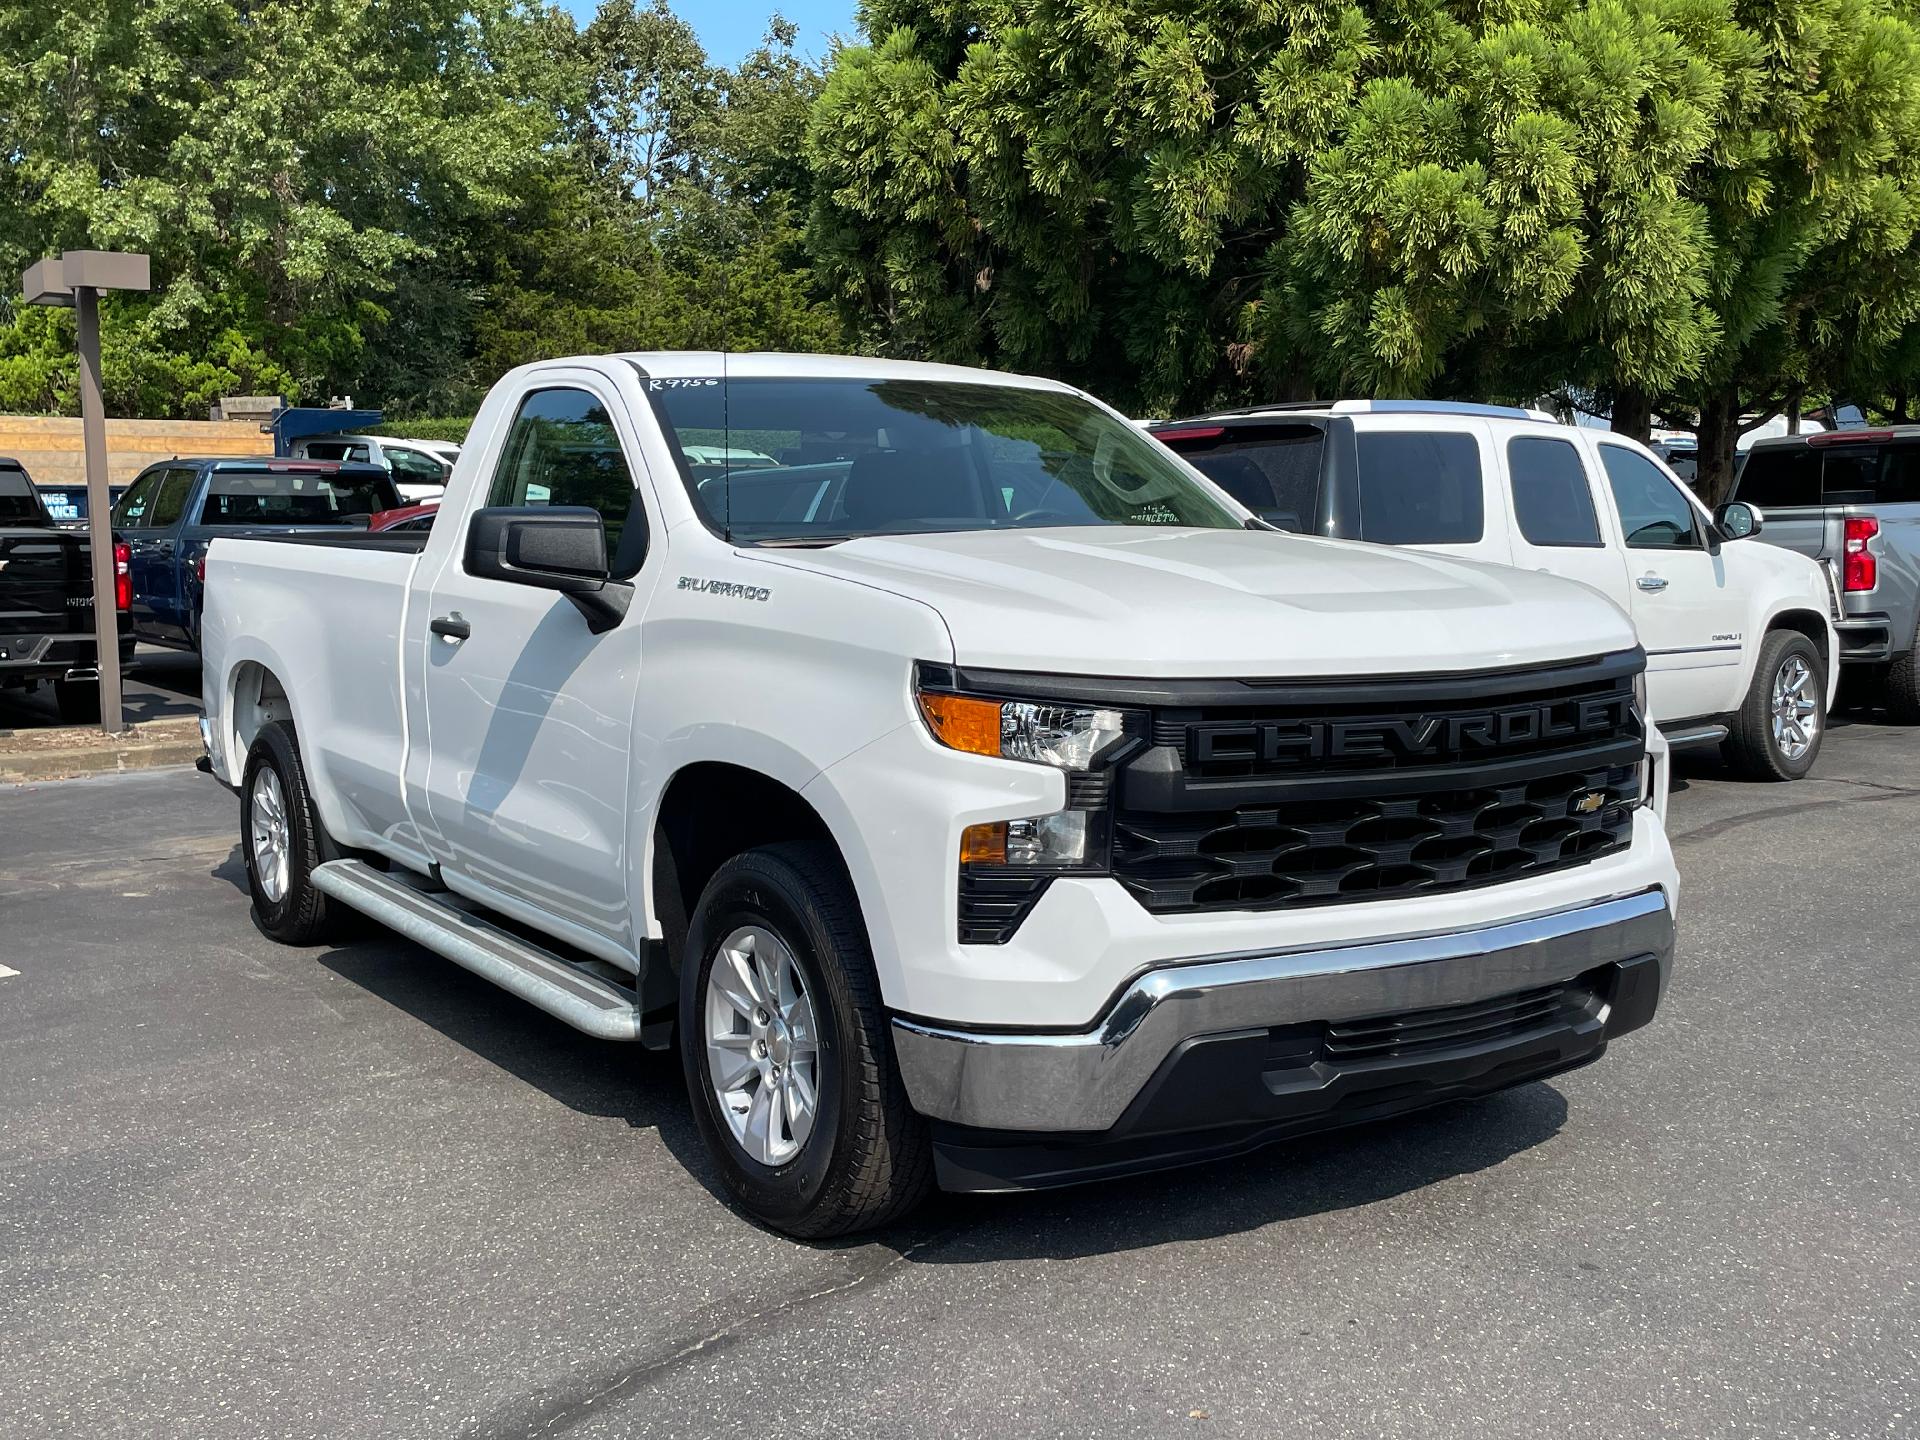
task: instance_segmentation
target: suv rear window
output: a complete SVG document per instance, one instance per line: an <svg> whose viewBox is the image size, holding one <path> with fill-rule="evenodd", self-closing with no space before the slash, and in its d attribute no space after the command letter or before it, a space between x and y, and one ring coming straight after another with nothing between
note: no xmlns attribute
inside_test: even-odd
<svg viewBox="0 0 1920 1440"><path fill-rule="evenodd" d="M1484 531L1482 477L1478 442L1472 434L1460 432L1362 431L1356 436L1361 540L1389 544L1466 544L1481 541Z"/></svg>
<svg viewBox="0 0 1920 1440"><path fill-rule="evenodd" d="M206 525L316 525L343 524L403 504L385 476L342 475L334 473L285 469L252 471L218 470L212 476L199 520Z"/></svg>
<svg viewBox="0 0 1920 1440"><path fill-rule="evenodd" d="M1324 434L1319 426L1295 424L1239 424L1221 428L1199 427L1185 434L1178 428L1156 436L1248 509L1276 527L1308 533L1318 527Z"/></svg>
<svg viewBox="0 0 1920 1440"><path fill-rule="evenodd" d="M1542 547L1596 547L1602 544L1596 511L1583 462L1577 449L1569 441L1533 436L1517 436L1510 439L1507 448L1515 517L1521 534L1529 544Z"/></svg>

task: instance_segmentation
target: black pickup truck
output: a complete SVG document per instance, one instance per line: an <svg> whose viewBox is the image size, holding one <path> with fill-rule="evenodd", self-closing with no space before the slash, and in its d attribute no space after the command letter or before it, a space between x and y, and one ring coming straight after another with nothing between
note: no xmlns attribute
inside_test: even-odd
<svg viewBox="0 0 1920 1440"><path fill-rule="evenodd" d="M31 689L51 681L62 718L70 723L92 723L100 717L91 569L87 533L57 527L23 468L13 459L0 458L0 689ZM115 542L115 586L122 660L130 659L134 643L131 627L129 555L125 545Z"/></svg>

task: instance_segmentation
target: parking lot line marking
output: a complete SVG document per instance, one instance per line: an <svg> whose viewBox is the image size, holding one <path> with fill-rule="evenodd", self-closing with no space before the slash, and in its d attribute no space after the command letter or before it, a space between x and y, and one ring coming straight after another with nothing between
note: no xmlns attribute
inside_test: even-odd
<svg viewBox="0 0 1920 1440"><path fill-rule="evenodd" d="M20 972L3 964L0 964L0 978L5 978L17 976Z"/></svg>

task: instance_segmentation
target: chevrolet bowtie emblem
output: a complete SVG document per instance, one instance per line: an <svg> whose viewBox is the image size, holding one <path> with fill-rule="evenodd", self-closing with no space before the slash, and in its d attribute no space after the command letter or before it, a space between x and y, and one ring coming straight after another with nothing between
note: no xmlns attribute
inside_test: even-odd
<svg viewBox="0 0 1920 1440"><path fill-rule="evenodd" d="M1606 791L1594 790L1581 795L1572 802L1572 808L1577 814L1588 815L1595 813L1606 803Z"/></svg>

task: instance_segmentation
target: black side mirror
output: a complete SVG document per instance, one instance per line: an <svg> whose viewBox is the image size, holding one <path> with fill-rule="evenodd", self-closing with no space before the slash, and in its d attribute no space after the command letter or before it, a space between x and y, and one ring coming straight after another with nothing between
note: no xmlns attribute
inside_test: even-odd
<svg viewBox="0 0 1920 1440"><path fill-rule="evenodd" d="M611 628L624 618L632 599L632 586L610 576L604 523L599 513L589 507L486 507L474 513L469 530L464 568L471 575L560 592L576 605L595 634Z"/></svg>
<svg viewBox="0 0 1920 1440"><path fill-rule="evenodd" d="M1761 533L1763 526L1763 516L1758 508L1746 502L1736 500L1722 504L1714 513L1715 524L1724 538L1730 541L1755 537Z"/></svg>

